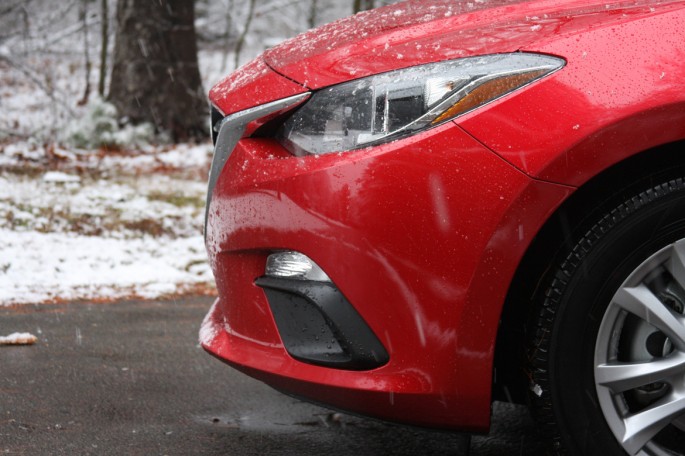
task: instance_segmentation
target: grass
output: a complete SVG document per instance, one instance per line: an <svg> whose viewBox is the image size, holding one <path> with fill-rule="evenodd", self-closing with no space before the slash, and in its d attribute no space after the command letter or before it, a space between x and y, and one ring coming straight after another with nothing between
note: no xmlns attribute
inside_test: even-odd
<svg viewBox="0 0 685 456"><path fill-rule="evenodd" d="M75 233L87 236L101 236L110 233L118 232L125 237L134 237L145 235L156 237L166 236L177 237L180 229L189 230L189 221L178 215L169 215L157 217L151 216L133 219L123 218L122 209L111 207L105 207L102 214L95 215L73 212L68 208L57 209L53 207L32 207L24 205L10 205L2 216L2 206L0 201L0 226L13 230L21 231L34 230L42 233L61 232ZM21 212L31 214L32 218L17 217L16 214ZM197 227L198 233L201 227Z"/></svg>
<svg viewBox="0 0 685 456"><path fill-rule="evenodd" d="M152 201L159 201L171 204L177 207L189 207L200 208L204 207L205 201L203 197L186 195L182 193L178 192L171 193L155 191L153 191L146 197Z"/></svg>
<svg viewBox="0 0 685 456"><path fill-rule="evenodd" d="M89 170L73 169L67 173L80 175L82 181L74 183L44 182L41 174L33 174L27 171L16 173L3 169L0 173L3 184L17 188L16 192L5 193L5 197L0 199L0 228L21 231L34 230L43 233L74 233L87 236L111 236L130 238L142 236L178 238L202 233L200 216L205 203L204 188L183 178L171 175L135 177L118 173L96 177ZM140 200L148 200L147 205Z"/></svg>

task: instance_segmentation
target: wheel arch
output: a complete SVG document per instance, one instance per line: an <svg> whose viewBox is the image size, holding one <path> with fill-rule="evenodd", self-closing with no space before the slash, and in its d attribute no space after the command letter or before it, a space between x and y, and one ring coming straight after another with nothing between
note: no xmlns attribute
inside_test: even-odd
<svg viewBox="0 0 685 456"><path fill-rule="evenodd" d="M528 376L523 369L525 363L525 333L533 300L542 290L546 273L555 258L584 233L585 225L591 221L593 215L620 199L633 189L645 186L648 182L685 172L685 138L673 142L642 151L604 170L587 181L565 200L547 220L530 243L517 268L509 287L502 309L495 344L493 380L493 399L522 403L526 402L529 386Z"/></svg>

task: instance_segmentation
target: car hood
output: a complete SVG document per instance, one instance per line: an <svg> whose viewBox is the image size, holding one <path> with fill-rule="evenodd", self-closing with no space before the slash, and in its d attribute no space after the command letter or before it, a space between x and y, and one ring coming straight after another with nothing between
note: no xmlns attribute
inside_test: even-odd
<svg viewBox="0 0 685 456"><path fill-rule="evenodd" d="M610 25L625 20L627 16L646 14L663 2L637 1L615 3L572 0L473 0L456 2L452 0L411 0L358 14L309 31L265 52L263 61L276 72L311 89L315 89L342 82L391 70L432 62L476 55L539 49L547 42L592 28Z"/></svg>

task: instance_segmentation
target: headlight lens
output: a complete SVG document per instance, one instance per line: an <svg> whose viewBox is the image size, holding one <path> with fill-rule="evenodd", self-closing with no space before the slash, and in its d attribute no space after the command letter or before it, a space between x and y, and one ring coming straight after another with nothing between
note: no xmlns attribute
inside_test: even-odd
<svg viewBox="0 0 685 456"><path fill-rule="evenodd" d="M284 123L278 133L278 138L294 155L317 154L345 151L386 142L418 132L450 120L522 87L559 69L565 64L563 59L539 54L511 53L461 59L413 67L381 74L330 87L314 93L310 99Z"/></svg>

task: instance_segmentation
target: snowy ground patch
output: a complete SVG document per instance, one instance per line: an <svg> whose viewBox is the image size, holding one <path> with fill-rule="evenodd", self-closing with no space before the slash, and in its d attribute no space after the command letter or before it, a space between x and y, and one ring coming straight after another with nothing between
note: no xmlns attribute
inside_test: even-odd
<svg viewBox="0 0 685 456"><path fill-rule="evenodd" d="M137 239L116 239L99 236L86 236L68 233L15 232L0 228L0 250L4 256L0 262L0 302L6 304L71 299L101 299L125 297L133 295L148 298L180 292L189 285L210 282L211 274L204 260L205 254L201 236L184 237L178 238L144 236Z"/></svg>
<svg viewBox="0 0 685 456"><path fill-rule="evenodd" d="M0 148L0 279L0 305L86 299L114 299L128 297L152 298L190 292L213 293L213 278L206 260L202 231L206 187L205 180L211 154L211 145L183 145L135 153L101 154L71 151L69 158L50 162L32 160L31 150L23 154L21 143L8 148Z"/></svg>
<svg viewBox="0 0 685 456"><path fill-rule="evenodd" d="M0 345L32 345L37 341L37 337L29 333L20 333L16 332L6 336L0 336Z"/></svg>

